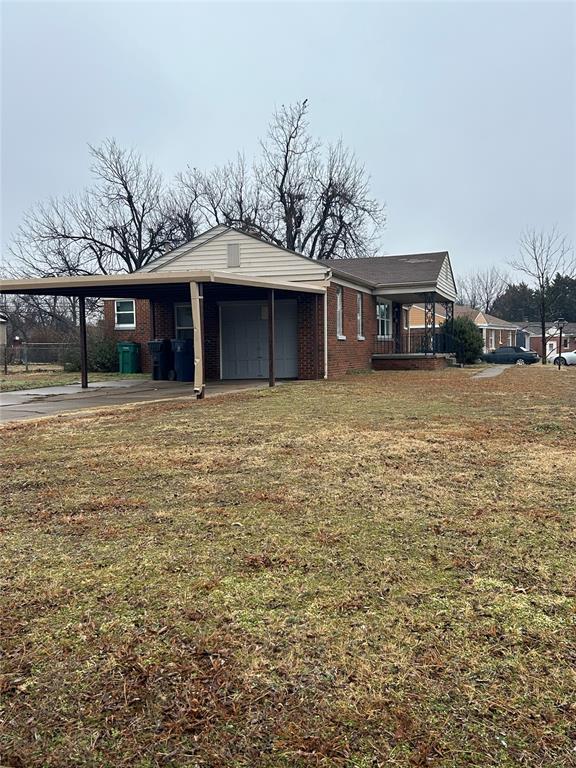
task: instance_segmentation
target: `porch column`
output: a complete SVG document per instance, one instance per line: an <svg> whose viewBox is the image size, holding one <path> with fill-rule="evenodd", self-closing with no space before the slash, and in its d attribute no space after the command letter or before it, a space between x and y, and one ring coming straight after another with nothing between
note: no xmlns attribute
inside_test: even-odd
<svg viewBox="0 0 576 768"><path fill-rule="evenodd" d="M269 368L269 386L274 388L275 384L275 293L274 289L270 289L268 295L268 346Z"/></svg>
<svg viewBox="0 0 576 768"><path fill-rule="evenodd" d="M83 296L78 296L79 322L80 359L81 375L81 387L85 390L88 386L88 371L87 348L86 320L85 299Z"/></svg>
<svg viewBox="0 0 576 768"><path fill-rule="evenodd" d="M445 317L445 329L450 338L442 337L443 344L442 349L443 352L455 352L453 341L454 319L454 302L450 301L441 302L444 309Z"/></svg>
<svg viewBox="0 0 576 768"><path fill-rule="evenodd" d="M453 335L454 319L454 301L447 301L442 303L443 307L445 311L445 322L447 330L450 335Z"/></svg>
<svg viewBox="0 0 576 768"><path fill-rule="evenodd" d="M431 353L435 356L435 335L436 331L435 316L435 293L425 293L425 353L426 354Z"/></svg>
<svg viewBox="0 0 576 768"><path fill-rule="evenodd" d="M190 289L193 326L194 350L194 391L198 400L205 397L204 358L203 295L203 284L196 282L190 282Z"/></svg>
<svg viewBox="0 0 576 768"><path fill-rule="evenodd" d="M393 330L394 348L394 353L399 354L403 352L402 337L402 305L397 302L392 302L392 309Z"/></svg>

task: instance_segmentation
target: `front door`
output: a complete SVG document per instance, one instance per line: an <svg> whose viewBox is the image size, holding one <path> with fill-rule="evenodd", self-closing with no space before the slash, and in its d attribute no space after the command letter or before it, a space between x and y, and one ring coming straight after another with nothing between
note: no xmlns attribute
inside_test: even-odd
<svg viewBox="0 0 576 768"><path fill-rule="evenodd" d="M252 301L221 303L220 309L221 351L221 379L268 378L268 309L267 302ZM276 300L275 305L275 330L276 374L277 378L297 378L298 372L297 327L297 304L295 300Z"/></svg>

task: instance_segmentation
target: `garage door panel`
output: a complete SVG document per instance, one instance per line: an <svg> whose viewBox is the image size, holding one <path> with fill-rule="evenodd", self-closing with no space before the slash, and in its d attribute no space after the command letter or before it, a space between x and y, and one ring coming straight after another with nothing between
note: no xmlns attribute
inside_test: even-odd
<svg viewBox="0 0 576 768"><path fill-rule="evenodd" d="M237 302L221 305L221 375L223 379L268 378L268 323L266 302ZM298 374L297 331L297 304L295 300L276 301L275 312L276 376L280 378L296 378Z"/></svg>

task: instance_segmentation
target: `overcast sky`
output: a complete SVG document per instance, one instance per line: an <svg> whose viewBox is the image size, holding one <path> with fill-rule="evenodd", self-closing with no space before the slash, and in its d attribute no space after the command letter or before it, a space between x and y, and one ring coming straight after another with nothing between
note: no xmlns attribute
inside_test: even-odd
<svg viewBox="0 0 576 768"><path fill-rule="evenodd" d="M238 150L252 156L274 107L308 97L312 132L324 140L344 139L370 171L373 194L387 203L388 222L382 237L383 254L449 249L457 273L502 262L515 254L520 231L527 226L549 227L555 224L574 241L576 227L575 4L546 2L302 3L30 2L2 2L2 241L6 245L26 209L34 202L80 190L89 182L87 145L113 136L123 145L139 149L169 177L189 164L205 169L233 158Z"/></svg>

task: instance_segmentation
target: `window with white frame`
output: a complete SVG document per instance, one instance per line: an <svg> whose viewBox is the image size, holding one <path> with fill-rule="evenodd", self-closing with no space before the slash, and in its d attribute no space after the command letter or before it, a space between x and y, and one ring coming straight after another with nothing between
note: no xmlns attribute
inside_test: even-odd
<svg viewBox="0 0 576 768"><path fill-rule="evenodd" d="M377 333L379 338L392 338L392 320L391 303L387 301L379 299L376 304L377 318Z"/></svg>
<svg viewBox="0 0 576 768"><path fill-rule="evenodd" d="M360 341L364 339L363 306L363 295L361 292L357 292L357 337Z"/></svg>
<svg viewBox="0 0 576 768"><path fill-rule="evenodd" d="M115 329L135 329L135 300L115 300Z"/></svg>
<svg viewBox="0 0 576 768"><path fill-rule="evenodd" d="M193 325L191 304L181 303L183 304L175 304L175 335L177 339L193 339Z"/></svg>
<svg viewBox="0 0 576 768"><path fill-rule="evenodd" d="M345 339L345 336L343 334L343 288L340 286L336 286L336 331L338 339Z"/></svg>

